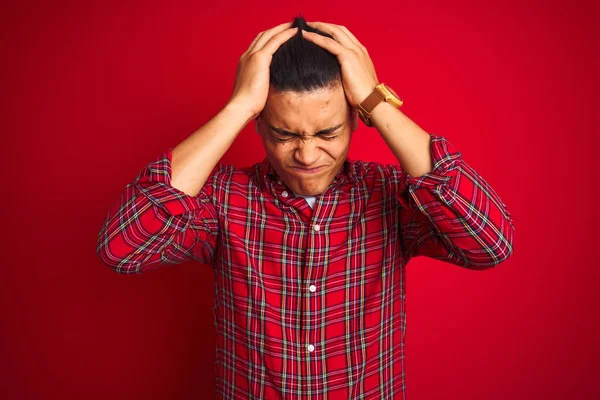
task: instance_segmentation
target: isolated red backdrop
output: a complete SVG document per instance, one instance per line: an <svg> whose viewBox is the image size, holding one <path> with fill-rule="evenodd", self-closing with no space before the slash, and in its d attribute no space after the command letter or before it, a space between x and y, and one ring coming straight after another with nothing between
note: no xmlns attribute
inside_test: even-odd
<svg viewBox="0 0 600 400"><path fill-rule="evenodd" d="M1 17L2 85L2 166L5 172L2 193L2 275L0 279L0 399L176 399L209 398L213 388L214 333L212 323L212 273L209 267L195 263L172 266L139 276L119 275L102 264L95 254L96 238L106 211L139 170L167 147L173 147L213 116L230 97L237 60L258 32L289 20L300 11L309 19L346 25L370 51L380 80L394 88L405 100L403 111L428 132L446 136L507 203L516 227L513 257L491 270L476 272L422 257L412 260L407 268L407 391L409 399L579 399L600 397L598 386L598 313L599 297L597 161L598 129L598 7L591 4L540 1L398 2L217 2L121 2L5 2ZM394 162L393 156L376 132L361 125L352 145L350 158ZM240 135L222 162L243 166L259 161L265 155L251 123Z"/></svg>

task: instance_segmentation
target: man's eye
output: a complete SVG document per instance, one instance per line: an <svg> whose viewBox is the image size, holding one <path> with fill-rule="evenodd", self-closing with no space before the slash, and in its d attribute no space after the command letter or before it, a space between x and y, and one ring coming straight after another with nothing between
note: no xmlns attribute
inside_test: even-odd
<svg viewBox="0 0 600 400"><path fill-rule="evenodd" d="M325 140L331 140L335 139L338 135L329 135L327 136L318 136L321 138Z"/></svg>
<svg viewBox="0 0 600 400"><path fill-rule="evenodd" d="M272 137L276 142L285 143L289 142L296 139L296 137L280 137L273 135ZM318 138L323 139L329 141L337 138L339 135L335 134L337 135L317 135Z"/></svg>

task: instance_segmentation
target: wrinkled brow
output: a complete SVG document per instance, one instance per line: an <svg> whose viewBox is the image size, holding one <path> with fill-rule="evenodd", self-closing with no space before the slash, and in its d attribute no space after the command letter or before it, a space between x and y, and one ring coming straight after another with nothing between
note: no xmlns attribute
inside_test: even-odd
<svg viewBox="0 0 600 400"><path fill-rule="evenodd" d="M289 136L304 136L302 134L285 130L285 129L275 127L269 124L269 128L274 131L282 135ZM342 127L345 123L341 123L341 124L325 129L317 131L314 135L319 135L331 133Z"/></svg>

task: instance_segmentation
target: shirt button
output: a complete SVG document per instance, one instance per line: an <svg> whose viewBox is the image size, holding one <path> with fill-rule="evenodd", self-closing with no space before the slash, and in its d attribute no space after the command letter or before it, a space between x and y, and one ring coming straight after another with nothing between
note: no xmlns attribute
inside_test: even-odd
<svg viewBox="0 0 600 400"><path fill-rule="evenodd" d="M315 348L312 344L310 344L307 346L307 350L310 352L313 352Z"/></svg>
<svg viewBox="0 0 600 400"><path fill-rule="evenodd" d="M280 180L277 181L278 184L282 184L282 181Z"/></svg>
<svg viewBox="0 0 600 400"><path fill-rule="evenodd" d="M313 227L314 230L316 231L320 231L320 226L319 224L315 224Z"/></svg>
<svg viewBox="0 0 600 400"><path fill-rule="evenodd" d="M282 195L282 197L286 198L288 197L288 193L287 191L283 191L281 195Z"/></svg>
<svg viewBox="0 0 600 400"><path fill-rule="evenodd" d="M310 285L309 287L309 291L314 293L316 290L316 286L314 285Z"/></svg>

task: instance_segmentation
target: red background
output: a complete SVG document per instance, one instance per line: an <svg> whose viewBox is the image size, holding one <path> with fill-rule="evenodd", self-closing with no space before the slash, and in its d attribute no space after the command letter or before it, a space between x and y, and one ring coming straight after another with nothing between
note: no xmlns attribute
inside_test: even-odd
<svg viewBox="0 0 600 400"><path fill-rule="evenodd" d="M145 1L4 3L1 16L2 86L2 166L5 173L2 192L2 275L0 279L0 397L4 399L167 399L208 398L213 390L214 333L212 323L212 271L206 266L190 262L135 276L119 275L101 263L95 253L97 234L108 207L143 166L168 147L173 147L211 118L230 98L237 60L258 32L289 20L300 11L309 19L346 25L370 51L380 80L392 86L405 100L403 111L426 131L444 136L462 152L463 158L491 184L509 208L516 227L513 257L491 270L479 273L420 256L408 264L406 368L409 399L589 399L599 395L599 295L597 163L599 78L597 7L580 2L498 1L488 2L323 2L226 2L152 3ZM351 147L350 158L394 162L393 156L379 135L361 124ZM250 123L221 161L241 166L260 161L265 153Z"/></svg>

